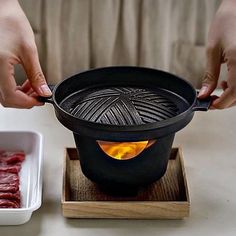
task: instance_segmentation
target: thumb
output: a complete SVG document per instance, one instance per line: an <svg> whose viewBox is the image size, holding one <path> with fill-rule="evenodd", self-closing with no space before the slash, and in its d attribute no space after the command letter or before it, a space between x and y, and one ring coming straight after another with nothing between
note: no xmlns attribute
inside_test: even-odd
<svg viewBox="0 0 236 236"><path fill-rule="evenodd" d="M198 97L201 98L205 98L209 96L215 89L216 88L219 76L221 63L221 50L216 47L209 47L211 48L207 48L207 60L206 71L204 77L203 76L202 86L199 92Z"/></svg>
<svg viewBox="0 0 236 236"><path fill-rule="evenodd" d="M21 60L26 73L31 85L34 90L38 95L47 97L52 95L51 91L48 86L42 71L39 61L37 49L36 45L34 43L34 45L25 49L22 56L21 55Z"/></svg>

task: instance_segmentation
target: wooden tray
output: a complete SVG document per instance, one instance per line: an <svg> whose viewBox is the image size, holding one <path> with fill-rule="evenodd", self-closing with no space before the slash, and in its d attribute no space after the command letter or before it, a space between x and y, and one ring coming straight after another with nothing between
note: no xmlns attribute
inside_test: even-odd
<svg viewBox="0 0 236 236"><path fill-rule="evenodd" d="M92 182L83 175L81 171L79 158L75 148L66 148L65 154L63 180L62 201L62 212L64 217L73 218L97 218L142 219L180 219L189 216L190 207L190 203L184 166L181 148L173 148L171 154L166 173L161 179L148 187L140 190L137 196L133 197L113 197L105 194Z"/></svg>

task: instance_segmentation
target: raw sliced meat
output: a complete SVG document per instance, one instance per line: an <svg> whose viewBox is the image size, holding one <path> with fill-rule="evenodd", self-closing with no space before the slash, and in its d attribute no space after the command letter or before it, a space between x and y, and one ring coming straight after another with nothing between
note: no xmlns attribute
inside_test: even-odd
<svg viewBox="0 0 236 236"><path fill-rule="evenodd" d="M18 191L14 193L6 192L0 192L0 199L13 199L17 200L18 203L20 200L20 192Z"/></svg>
<svg viewBox="0 0 236 236"><path fill-rule="evenodd" d="M18 203L18 202L14 200L4 199L0 199L0 208L18 208L20 207L20 203Z"/></svg>
<svg viewBox="0 0 236 236"><path fill-rule="evenodd" d="M25 157L23 156L13 155L9 157L3 157L5 158L0 157L0 162L3 162L9 164L20 162L24 161L25 159Z"/></svg>
<svg viewBox="0 0 236 236"><path fill-rule="evenodd" d="M10 184L0 184L0 192L10 192L14 193L18 191L19 189L19 185L17 184L13 184L14 183Z"/></svg>
<svg viewBox="0 0 236 236"><path fill-rule="evenodd" d="M0 163L0 172L16 173L20 173L19 172L21 169L21 163L17 163L13 165L4 163Z"/></svg>
<svg viewBox="0 0 236 236"><path fill-rule="evenodd" d="M6 161L5 157L0 157L0 172L18 173L20 172L21 166L22 163L18 161L15 163L6 163L8 162L8 158ZM19 158L16 159L19 160ZM20 161L22 159L21 157ZM11 160L13 160L12 158ZM14 158L15 160L15 157Z"/></svg>
<svg viewBox="0 0 236 236"><path fill-rule="evenodd" d="M19 184L19 178L18 174L5 172L0 172L0 184L7 184L5 183L14 184Z"/></svg>
<svg viewBox="0 0 236 236"><path fill-rule="evenodd" d="M0 150L0 208L20 208L21 204L21 198L19 188L19 173L21 169L21 165L22 163L25 159L25 153L22 151L13 152L11 151Z"/></svg>
<svg viewBox="0 0 236 236"><path fill-rule="evenodd" d="M8 167L0 167L0 172L16 173L20 173L18 172L22 169L21 168L20 166L10 166Z"/></svg>
<svg viewBox="0 0 236 236"><path fill-rule="evenodd" d="M25 155L24 151L6 151L0 150L0 157L9 157L15 155L21 156L25 156Z"/></svg>
<svg viewBox="0 0 236 236"><path fill-rule="evenodd" d="M6 152L0 153L0 162L3 163L11 164L12 163L23 162L25 160L25 156L24 152L20 151L18 152Z"/></svg>

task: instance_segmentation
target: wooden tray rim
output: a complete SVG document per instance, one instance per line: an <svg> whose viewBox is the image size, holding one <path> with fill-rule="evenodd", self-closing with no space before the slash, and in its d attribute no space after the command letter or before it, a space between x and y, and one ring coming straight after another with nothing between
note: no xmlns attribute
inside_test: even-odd
<svg viewBox="0 0 236 236"><path fill-rule="evenodd" d="M93 205L108 206L111 211L112 207L116 208L116 204L124 205L128 205L132 204L133 207L141 207L146 205L155 207L160 208L163 206L172 206L172 205L185 207L179 217L165 217L167 216L159 217L149 217L144 215L142 218L143 219L181 219L189 216L190 212L190 200L188 186L186 176L186 172L184 166L183 154L181 146L176 147L172 147L172 150L177 150L176 155L179 155L179 161L185 189L186 201L144 201L135 201L137 200L131 201L76 201L66 201L65 192L66 194L66 173L67 153L68 149L77 149L74 147L65 147L64 151L63 174L62 194L61 201L62 209L64 217L70 218L74 218L64 213L64 208L67 207ZM132 219L136 219L136 217L131 217L113 216L115 217L105 216L101 217L95 216L94 217L88 216L79 216L75 218L110 218L125 219L129 218ZM137 217L137 219L141 219L140 217Z"/></svg>

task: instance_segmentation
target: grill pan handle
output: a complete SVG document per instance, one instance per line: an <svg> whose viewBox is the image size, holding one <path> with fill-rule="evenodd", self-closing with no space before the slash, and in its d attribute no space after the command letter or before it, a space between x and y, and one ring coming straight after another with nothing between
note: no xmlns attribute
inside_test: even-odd
<svg viewBox="0 0 236 236"><path fill-rule="evenodd" d="M197 98L195 101L195 102L192 108L192 111L207 111L209 108L212 102L212 98L210 97L209 97L205 99L201 99L201 100Z"/></svg>
<svg viewBox="0 0 236 236"><path fill-rule="evenodd" d="M40 96L39 98L38 96L38 101L39 101L43 103L49 103L54 104L54 102L52 98L52 96L48 97L44 97ZM49 89L53 92L55 85L48 85Z"/></svg>

